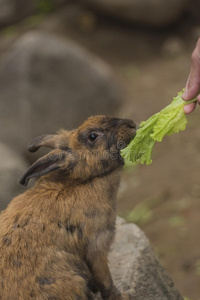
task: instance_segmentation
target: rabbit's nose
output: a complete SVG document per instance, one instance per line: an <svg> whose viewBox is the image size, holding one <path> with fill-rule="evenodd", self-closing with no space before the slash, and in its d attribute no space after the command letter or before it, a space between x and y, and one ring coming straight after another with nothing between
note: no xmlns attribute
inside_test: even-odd
<svg viewBox="0 0 200 300"><path fill-rule="evenodd" d="M138 130L140 127L138 123L137 123L132 120L127 120L126 125L128 126L126 127L132 128L136 130Z"/></svg>

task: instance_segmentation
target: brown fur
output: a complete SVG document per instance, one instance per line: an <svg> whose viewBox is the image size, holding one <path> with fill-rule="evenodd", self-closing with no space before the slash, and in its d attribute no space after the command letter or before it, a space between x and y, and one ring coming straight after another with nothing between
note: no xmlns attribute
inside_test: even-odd
<svg viewBox="0 0 200 300"><path fill-rule="evenodd" d="M120 178L119 172L124 162L119 154L119 141L124 147L135 134L135 124L131 121L101 116L91 117L76 130L70 131L61 131L56 135L47 135L38 138L29 145L29 150L35 152L41 145L54 149L45 156L36 161L28 170L21 179L21 183L26 185L29 179L36 176L41 176L34 186L14 199L0 216L0 300L86 300L93 299L91 291L100 291L102 298L109 300L130 299L125 295L121 295L113 284L108 266L107 255L114 237L116 213L115 205L116 195ZM96 133L97 137L93 142L91 136L91 132Z"/></svg>

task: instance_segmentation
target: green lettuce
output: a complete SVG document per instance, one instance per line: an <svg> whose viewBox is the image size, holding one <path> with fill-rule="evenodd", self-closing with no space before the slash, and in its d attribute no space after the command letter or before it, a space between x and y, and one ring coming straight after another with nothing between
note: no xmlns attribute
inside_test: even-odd
<svg viewBox="0 0 200 300"><path fill-rule="evenodd" d="M187 102L182 99L184 89L178 93L177 97L174 97L172 102L166 107L162 110L149 118L147 121L143 121L140 125L140 128L138 129L134 138L125 149L121 150L121 154L125 161L128 160L135 164L140 162L140 163L149 165L152 161L151 157L153 148L156 142L161 142L165 135L171 135L174 133L185 130L187 122L186 116L183 107L187 104L198 100L195 98Z"/></svg>

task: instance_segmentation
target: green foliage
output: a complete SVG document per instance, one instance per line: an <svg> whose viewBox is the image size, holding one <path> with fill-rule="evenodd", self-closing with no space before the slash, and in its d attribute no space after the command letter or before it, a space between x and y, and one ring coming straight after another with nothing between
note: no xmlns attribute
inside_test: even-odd
<svg viewBox="0 0 200 300"><path fill-rule="evenodd" d="M129 160L134 163L140 163L149 165L152 161L151 157L154 146L156 142L161 142L165 135L171 135L174 133L178 133L181 129L181 131L185 130L186 125L187 121L183 108L186 103L182 98L183 90L173 99L172 103L156 114L152 116L146 121L142 122L139 129L137 131L136 135L126 148L121 151L121 155L125 160ZM187 102L187 104L193 102L197 100L195 97L193 100Z"/></svg>
<svg viewBox="0 0 200 300"><path fill-rule="evenodd" d="M33 28L39 25L44 20L45 16L40 14L36 14L34 15L33 15L27 18L21 23L22 25L23 26L30 29L31 28Z"/></svg>
<svg viewBox="0 0 200 300"><path fill-rule="evenodd" d="M11 26L9 26L5 28L1 31L1 34L5 37L10 37L14 36L18 33L17 26L13 25Z"/></svg>
<svg viewBox="0 0 200 300"><path fill-rule="evenodd" d="M45 18L47 14L51 13L55 9L55 5L54 0L36 0L36 5L35 3L36 10L36 14L30 16L24 19L20 22L14 25L8 26L2 29L0 32L4 37L12 37L17 36L22 33L24 29L29 29L37 27Z"/></svg>
<svg viewBox="0 0 200 300"><path fill-rule="evenodd" d="M169 219L169 223L172 228L184 226L186 222L186 220L183 216L179 215L175 216L174 216Z"/></svg>
<svg viewBox="0 0 200 300"><path fill-rule="evenodd" d="M126 78L132 80L134 79L132 78L137 78L140 74L140 69L135 66L136 65L130 65L129 63L129 65L122 69L123 75L125 75Z"/></svg>
<svg viewBox="0 0 200 300"><path fill-rule="evenodd" d="M37 14L30 16L26 18L19 23L14 25L5 27L4 29L0 31L0 34L7 38L12 37L18 36L22 31L24 29L29 29L37 27L43 21L45 17L45 15L40 14Z"/></svg>
<svg viewBox="0 0 200 300"><path fill-rule="evenodd" d="M53 0L36 0L36 9L38 13L43 14L48 14L55 10L55 4Z"/></svg>
<svg viewBox="0 0 200 300"><path fill-rule="evenodd" d="M163 197L161 196L154 196L144 200L143 202L136 205L134 209L130 211L126 217L126 219L128 222L132 222L137 224L140 225L144 225L148 223L152 220L154 216L154 212L153 210L163 202Z"/></svg>
<svg viewBox="0 0 200 300"><path fill-rule="evenodd" d="M126 219L127 219L128 222L132 222L137 224L139 225L143 225L147 223L152 219L153 215L152 210L147 206L149 205L143 204L138 204L128 215Z"/></svg>

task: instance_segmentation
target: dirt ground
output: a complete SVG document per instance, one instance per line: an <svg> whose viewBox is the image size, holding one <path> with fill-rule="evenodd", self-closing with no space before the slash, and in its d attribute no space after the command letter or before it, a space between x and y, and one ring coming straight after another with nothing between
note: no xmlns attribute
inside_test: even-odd
<svg viewBox="0 0 200 300"><path fill-rule="evenodd" d="M188 125L185 131L165 138L163 142L156 144L153 155L153 162L150 166L140 165L134 168L124 171L119 194L118 207L118 213L129 220L137 223L146 234L159 257L173 279L177 288L183 296L193 300L200 300L200 183L199 179L200 169L200 111L198 107L193 114L188 117ZM55 31L81 44L97 55L110 65L116 78L123 89L124 97L118 116L132 118L139 123L158 111L171 102L173 97L184 87L189 71L191 53L200 34L200 25L193 23L187 16L169 28L156 29L121 23L95 15L91 12L77 8L73 3L67 10L61 10L59 17L52 16L40 25L43 30Z"/></svg>
<svg viewBox="0 0 200 300"><path fill-rule="evenodd" d="M183 296L193 300L200 300L200 183L199 179L200 167L200 109L197 108L195 112L188 117L188 125L185 131L170 137L166 137L162 143L156 145L153 155L153 162L150 166L140 165L124 172L119 195L118 208L119 215L137 223L145 232L163 264L173 279L177 288ZM73 6L71 11L61 13L62 26L56 28L65 35L78 42L99 56L110 65L116 78L124 90L124 100L117 116L132 118L138 122L145 120L171 102L173 97L184 87L189 71L191 53L200 34L200 26L185 18L170 28L161 29L145 28L128 24L120 24L114 20L104 19L84 10L77 10ZM66 22L63 28L63 18ZM43 27L48 29L48 24Z"/></svg>

